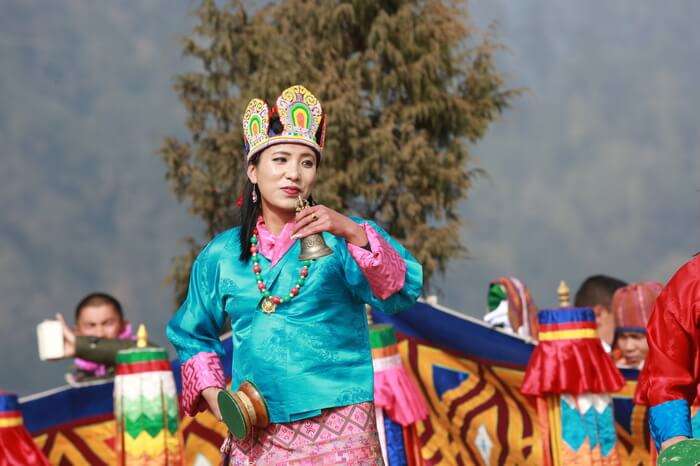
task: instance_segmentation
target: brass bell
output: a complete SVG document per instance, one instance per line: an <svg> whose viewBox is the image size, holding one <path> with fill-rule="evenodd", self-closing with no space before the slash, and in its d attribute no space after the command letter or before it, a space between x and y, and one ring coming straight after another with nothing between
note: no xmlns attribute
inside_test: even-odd
<svg viewBox="0 0 700 466"><path fill-rule="evenodd" d="M299 257L299 260L311 260L320 258L332 254L333 250L325 243L323 236L319 233L309 235L301 239L301 249ZM297 202L296 211L299 212L309 207L310 206L308 201L299 196Z"/></svg>
<svg viewBox="0 0 700 466"><path fill-rule="evenodd" d="M317 233L308 236L301 239L301 251L299 256L299 260L308 260L317 259L332 254L333 251L325 242L322 235Z"/></svg>

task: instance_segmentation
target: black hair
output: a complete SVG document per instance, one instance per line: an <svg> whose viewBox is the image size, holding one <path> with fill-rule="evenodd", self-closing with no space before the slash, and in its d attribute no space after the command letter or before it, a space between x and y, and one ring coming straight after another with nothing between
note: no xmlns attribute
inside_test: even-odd
<svg viewBox="0 0 700 466"><path fill-rule="evenodd" d="M257 220L261 213L261 204L260 193L256 185L251 182L249 178L245 174L245 183L242 198L242 203L240 211L240 240L241 250L239 258L242 262L247 263L252 255L250 248L249 241L256 226ZM260 156L260 152L252 157L248 164L258 165ZM253 203L252 196L254 189L259 202Z"/></svg>
<svg viewBox="0 0 700 466"><path fill-rule="evenodd" d="M619 279L604 275L594 275L585 279L576 293L574 305L577 307L592 307L596 305L601 305L609 308L612 300L613 295L617 289L627 286L627 283Z"/></svg>
<svg viewBox="0 0 700 466"><path fill-rule="evenodd" d="M124 319L124 315L122 307L119 301L113 296L103 292L93 292L84 297L76 306L75 315L75 321L77 322L83 309L87 307L104 305L108 305L112 306L119 316L121 321Z"/></svg>

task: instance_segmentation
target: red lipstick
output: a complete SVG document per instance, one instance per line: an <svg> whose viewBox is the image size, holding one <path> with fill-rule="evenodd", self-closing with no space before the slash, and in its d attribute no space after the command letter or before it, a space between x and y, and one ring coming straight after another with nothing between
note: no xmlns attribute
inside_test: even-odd
<svg viewBox="0 0 700 466"><path fill-rule="evenodd" d="M293 196L294 197L298 196L301 192L302 191L298 188L289 186L287 187L280 188L289 196Z"/></svg>

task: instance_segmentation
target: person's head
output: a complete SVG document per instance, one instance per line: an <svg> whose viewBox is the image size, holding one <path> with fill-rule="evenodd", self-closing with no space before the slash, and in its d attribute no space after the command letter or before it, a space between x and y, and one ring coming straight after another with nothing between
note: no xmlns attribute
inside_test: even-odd
<svg viewBox="0 0 700 466"><path fill-rule="evenodd" d="M662 289L662 284L655 282L643 282L632 284L619 289L614 293L611 306L615 319L616 326L615 331L615 344L622 354L625 364L636 366L644 360L648 352L648 347L646 337L646 327L655 301Z"/></svg>
<svg viewBox="0 0 700 466"><path fill-rule="evenodd" d="M623 332L616 335L616 341L615 345L619 349L624 360L625 365L633 366L637 366L645 359L648 352L648 346L645 334L634 332Z"/></svg>
<svg viewBox="0 0 700 466"><path fill-rule="evenodd" d="M75 311L76 333L78 335L102 338L117 338L124 328L126 324L123 313L122 307L118 300L109 294L98 292L85 296L78 304Z"/></svg>
<svg viewBox="0 0 700 466"><path fill-rule="evenodd" d="M299 196L313 204L311 192L315 182L325 138L325 117L319 101L303 86L296 85L284 90L271 109L261 99L252 99L247 106L242 119L246 160L246 178L241 207L240 260L247 261L251 254L247 245L260 214L266 211L274 211L282 217L293 217Z"/></svg>
<svg viewBox="0 0 700 466"><path fill-rule="evenodd" d="M288 143L280 143L266 148L256 155L247 168L247 175L250 183L257 186L259 202L263 211L267 209L278 211L294 212L299 195L305 200L309 197L316 178L318 157L314 150L304 144Z"/></svg>
<svg viewBox="0 0 700 466"><path fill-rule="evenodd" d="M612 343L615 325L614 317L611 308L612 297L616 290L627 285L624 281L605 275L597 275L586 278L579 288L575 296L574 306L579 307L589 307L593 309L595 313L598 330L600 337L608 343Z"/></svg>

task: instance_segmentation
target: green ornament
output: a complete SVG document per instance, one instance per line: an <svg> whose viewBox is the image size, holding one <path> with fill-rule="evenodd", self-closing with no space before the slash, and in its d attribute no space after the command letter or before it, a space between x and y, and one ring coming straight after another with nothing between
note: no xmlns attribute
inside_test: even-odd
<svg viewBox="0 0 700 466"><path fill-rule="evenodd" d="M495 283L490 286L487 299L488 307L489 311L495 310L500 304L503 300L507 299L507 295L506 290L504 286L500 284Z"/></svg>
<svg viewBox="0 0 700 466"><path fill-rule="evenodd" d="M687 439L672 445L664 449L659 455L657 463L660 466L700 466L700 439Z"/></svg>

